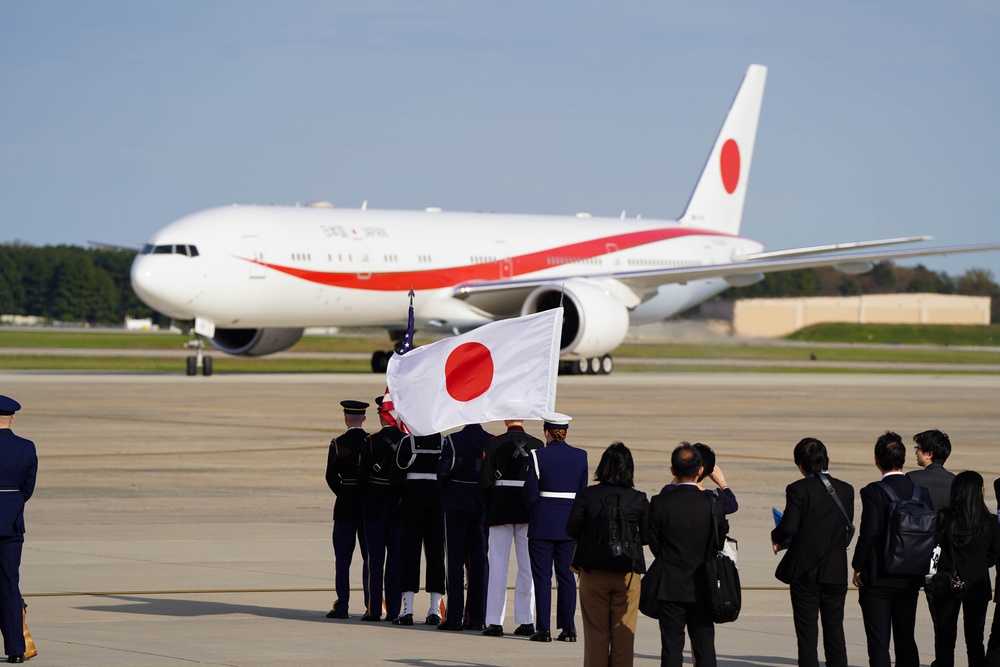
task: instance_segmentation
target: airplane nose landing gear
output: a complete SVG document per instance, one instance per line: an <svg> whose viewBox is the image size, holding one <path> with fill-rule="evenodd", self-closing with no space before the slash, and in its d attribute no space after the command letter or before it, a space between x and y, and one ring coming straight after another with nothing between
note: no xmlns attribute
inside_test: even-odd
<svg viewBox="0 0 1000 667"><path fill-rule="evenodd" d="M213 372L213 361L211 356L204 354L204 341L202 335L196 335L196 338L185 344L185 348L194 349L197 354L186 357L186 375L191 376L197 375L198 369L201 369L203 376L210 376Z"/></svg>

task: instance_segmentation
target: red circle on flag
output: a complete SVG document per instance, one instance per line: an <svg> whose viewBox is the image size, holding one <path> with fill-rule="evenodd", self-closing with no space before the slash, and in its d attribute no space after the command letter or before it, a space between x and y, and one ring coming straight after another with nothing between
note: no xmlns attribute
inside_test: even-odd
<svg viewBox="0 0 1000 667"><path fill-rule="evenodd" d="M722 179L725 190L730 194L734 192L739 182L740 170L740 152L737 144L734 139L729 139L724 144L721 151L720 160L720 166Z"/></svg>
<svg viewBox="0 0 1000 667"><path fill-rule="evenodd" d="M469 342L458 346L449 355L445 364L445 377L447 393L454 399L463 402L470 401L484 394L492 384L494 369L493 359L489 350L485 345L477 342Z"/></svg>

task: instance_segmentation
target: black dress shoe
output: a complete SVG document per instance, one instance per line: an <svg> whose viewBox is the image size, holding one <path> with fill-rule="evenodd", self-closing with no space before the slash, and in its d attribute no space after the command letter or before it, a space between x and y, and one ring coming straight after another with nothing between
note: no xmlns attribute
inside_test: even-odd
<svg viewBox="0 0 1000 667"><path fill-rule="evenodd" d="M392 620L392 625L409 626L413 625L413 614L404 614Z"/></svg>
<svg viewBox="0 0 1000 667"><path fill-rule="evenodd" d="M349 618L349 614L345 611L343 612L335 610L331 610L326 614L326 618L333 619L345 619Z"/></svg>
<svg viewBox="0 0 1000 667"><path fill-rule="evenodd" d="M436 614L429 614L425 619L425 625L438 626L441 622L441 617Z"/></svg>
<svg viewBox="0 0 1000 667"><path fill-rule="evenodd" d="M490 624L482 631L482 635L486 636L499 637L503 637L504 635L503 629L501 625Z"/></svg>
<svg viewBox="0 0 1000 667"><path fill-rule="evenodd" d="M365 613L360 619L361 621L366 622L381 622L381 616L368 613Z"/></svg>
<svg viewBox="0 0 1000 667"><path fill-rule="evenodd" d="M551 642L552 640L551 635L549 630L542 629L535 632L530 636L529 640L535 642Z"/></svg>
<svg viewBox="0 0 1000 667"><path fill-rule="evenodd" d="M24 662L24 658L23 654L14 654L16 655L11 655L7 657L6 663L20 664Z"/></svg>
<svg viewBox="0 0 1000 667"><path fill-rule="evenodd" d="M464 630L482 631L486 628L485 624L481 622L468 622L463 625Z"/></svg>
<svg viewBox="0 0 1000 667"><path fill-rule="evenodd" d="M557 638L558 641L571 642L577 642L577 631L570 629L563 629Z"/></svg>
<svg viewBox="0 0 1000 667"><path fill-rule="evenodd" d="M457 621L449 621L451 620L440 623L437 627L438 630L451 631L462 631L464 628L461 622Z"/></svg>
<svg viewBox="0 0 1000 667"><path fill-rule="evenodd" d="M535 631L534 625L532 623L520 624L515 630L513 634L519 636L531 636Z"/></svg>

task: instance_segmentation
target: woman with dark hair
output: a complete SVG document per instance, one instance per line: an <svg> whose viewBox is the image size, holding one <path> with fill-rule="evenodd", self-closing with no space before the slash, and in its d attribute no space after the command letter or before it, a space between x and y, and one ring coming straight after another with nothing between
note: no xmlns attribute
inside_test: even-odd
<svg viewBox="0 0 1000 667"><path fill-rule="evenodd" d="M646 571L642 545L648 543L647 521L649 505L646 494L634 489L634 462L630 451L622 442L614 442L604 452L594 476L597 483L578 492L566 526L566 532L578 542L572 565L580 572L579 596L583 622L585 667L632 665L640 588L640 576Z"/></svg>
<svg viewBox="0 0 1000 667"><path fill-rule="evenodd" d="M936 612L935 635L935 667L953 667L959 610L962 609L965 640L969 666L983 666L986 661L983 640L988 603L991 597L991 584L988 569L995 564L1000 553L1000 527L995 516L988 510L984 502L985 491L983 477L975 471L967 471L957 474L952 484L949 505L938 513L937 542L942 548L938 570L953 570L966 583L966 591L963 598L935 593L932 600Z"/></svg>

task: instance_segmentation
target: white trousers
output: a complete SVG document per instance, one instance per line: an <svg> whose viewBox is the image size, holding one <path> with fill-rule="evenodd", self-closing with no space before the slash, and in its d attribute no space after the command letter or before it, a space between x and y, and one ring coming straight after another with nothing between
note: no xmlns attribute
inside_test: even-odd
<svg viewBox="0 0 1000 667"><path fill-rule="evenodd" d="M503 625L506 610L507 596L507 584L511 545L513 541L517 565L517 572L514 590L514 617L517 624L533 623L534 603L534 593L528 546L528 524L508 524L489 527L489 578L486 605L486 625Z"/></svg>

